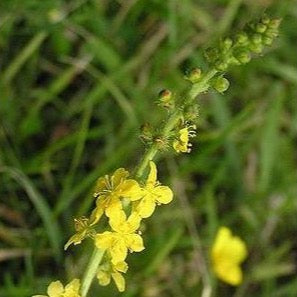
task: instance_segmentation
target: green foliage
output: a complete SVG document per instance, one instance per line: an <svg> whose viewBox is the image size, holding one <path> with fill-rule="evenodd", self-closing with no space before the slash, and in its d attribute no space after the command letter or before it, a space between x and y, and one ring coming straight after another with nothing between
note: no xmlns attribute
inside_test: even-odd
<svg viewBox="0 0 297 297"><path fill-rule="evenodd" d="M94 202L90 192L96 178L120 166L128 167L136 164L142 152L142 144L136 136L141 122L149 121L153 125L168 112L166 108L155 113L151 112L159 91L165 88L175 92L182 92L188 85L181 75L194 66L205 68L202 48L210 47L220 34L235 36L243 24L256 17L260 17L263 10L283 19L279 37L264 57L254 59L247 65L231 68L227 76L232 86L226 91L219 83L219 90L225 94L213 92L201 97L197 143L193 144L192 154L177 158L172 154L161 160L162 179L173 186L176 194L174 204L158 210L155 217L142 228L143 235L147 243L147 251L133 257L128 275L128 287L123 296L198 296L201 289L200 277L197 271L197 245L201 245L207 253L219 225L226 225L247 242L250 256L244 266L245 282L238 288L229 287L213 279L214 296L297 296L297 283L294 275L296 268L296 153L297 119L296 90L297 83L296 26L296 1L289 0L281 1L176 1L123 1L73 1L3 0L0 5L0 171L0 297L27 297L36 292L43 292L49 280L65 277L64 265L69 278L81 273L92 247L87 245L79 254L74 251L61 259L62 247L72 233L72 219L86 213ZM116 296L116 288L99 288L94 286L93 296ZM250 53L237 48L234 54L241 63L246 63ZM251 28L262 36L260 41L267 44L271 36L263 35L265 18L261 26ZM199 73L194 72L190 78L196 80ZM257 35L252 38L255 45L259 40Z"/></svg>

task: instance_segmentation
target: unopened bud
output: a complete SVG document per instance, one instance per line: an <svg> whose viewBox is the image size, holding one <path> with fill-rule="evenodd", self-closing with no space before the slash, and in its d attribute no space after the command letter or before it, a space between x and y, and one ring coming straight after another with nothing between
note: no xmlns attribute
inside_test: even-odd
<svg viewBox="0 0 297 297"><path fill-rule="evenodd" d="M225 50L229 50L232 46L233 45L233 41L229 38L225 38L227 39L224 39L223 43L223 47Z"/></svg>
<svg viewBox="0 0 297 297"><path fill-rule="evenodd" d="M168 108L172 107L174 105L173 100L172 92L170 90L166 89L165 89L161 91L158 96L158 104L163 107Z"/></svg>
<svg viewBox="0 0 297 297"><path fill-rule="evenodd" d="M262 40L262 36L259 34L253 34L252 37L252 42L256 44L261 44Z"/></svg>
<svg viewBox="0 0 297 297"><path fill-rule="evenodd" d="M193 84L198 82L201 78L202 72L200 68L195 68L193 69L189 72L189 73L186 78L192 83L193 83Z"/></svg>
<svg viewBox="0 0 297 297"><path fill-rule="evenodd" d="M261 23L263 23L265 25L269 24L270 20L270 18L265 15L261 18Z"/></svg>
<svg viewBox="0 0 297 297"><path fill-rule="evenodd" d="M281 22L281 19L273 19L269 22L268 27L274 29L278 29L279 26Z"/></svg>
<svg viewBox="0 0 297 297"><path fill-rule="evenodd" d="M261 44L250 44L249 48L250 48L251 51L258 54L262 52L263 50L263 45Z"/></svg>
<svg viewBox="0 0 297 297"><path fill-rule="evenodd" d="M222 77L218 77L216 78L212 81L212 85L217 91L221 93L225 92L228 88L230 84L228 80L226 78Z"/></svg>
<svg viewBox="0 0 297 297"><path fill-rule="evenodd" d="M274 39L268 36L264 36L263 39L263 41L264 45L268 46L272 44L273 40Z"/></svg>
<svg viewBox="0 0 297 297"><path fill-rule="evenodd" d="M243 33L238 33L236 37L236 42L241 45L243 45L247 43L248 39L248 37L246 33L242 32Z"/></svg>
<svg viewBox="0 0 297 297"><path fill-rule="evenodd" d="M152 141L153 135L153 131L152 126L148 123L144 123L141 127L141 132L140 137L144 142L148 142Z"/></svg>
<svg viewBox="0 0 297 297"><path fill-rule="evenodd" d="M240 51L239 51L235 53L235 57L241 64L245 64L249 62L251 60L251 56L249 52L246 50L242 50Z"/></svg>
<svg viewBox="0 0 297 297"><path fill-rule="evenodd" d="M261 23L260 23L256 25L256 29L255 27L257 33L264 33L267 28L267 26Z"/></svg>
<svg viewBox="0 0 297 297"><path fill-rule="evenodd" d="M216 70L220 71L224 71L227 70L228 66L228 63L224 62L217 62L215 66Z"/></svg>

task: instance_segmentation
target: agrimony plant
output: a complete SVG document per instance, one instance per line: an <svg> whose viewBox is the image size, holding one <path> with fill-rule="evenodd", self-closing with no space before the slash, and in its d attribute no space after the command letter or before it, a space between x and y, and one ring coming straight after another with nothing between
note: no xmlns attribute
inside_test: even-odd
<svg viewBox="0 0 297 297"><path fill-rule="evenodd" d="M123 168L119 168L113 173L99 178L93 190L95 205L89 216L75 219L74 224L76 232L65 245L65 250L71 245L77 245L87 238L94 242L94 252L81 280L75 279L64 287L60 281L52 282L48 288L48 297L86 297L93 280L96 276L100 285L106 286L113 280L120 292L125 291L125 280L123 275L128 270L127 258L128 252L141 252L144 248L144 242L138 229L142 221L152 216L157 206L170 203L174 197L171 188L161 184L157 177L157 167L154 160L158 152L171 151L178 153L191 153L191 138L196 137L196 123L198 116L198 104L196 100L198 95L207 91L212 88L221 93L225 92L229 86L229 81L223 76L230 66L246 64L256 55L263 53L265 46L269 46L278 35L279 19L272 19L264 15L258 22L248 24L245 29L231 38L222 39L215 45L205 51L205 56L209 66L207 70L196 68L190 71L184 78L189 82L189 89L183 94L178 95L168 90L161 91L157 101L158 106L167 110L167 116L163 121L161 126L155 127L147 123L142 126L140 137L145 145L145 152L140 162L132 173ZM234 237L228 228L222 227L219 231L211 252L213 270L217 277L229 284L236 285L240 283L242 279L240 264L248 254L245 244L241 239ZM104 220L108 222L108 229L100 234L97 229ZM234 249L234 254L227 251L231 245ZM40 297L45 295L34 295Z"/></svg>

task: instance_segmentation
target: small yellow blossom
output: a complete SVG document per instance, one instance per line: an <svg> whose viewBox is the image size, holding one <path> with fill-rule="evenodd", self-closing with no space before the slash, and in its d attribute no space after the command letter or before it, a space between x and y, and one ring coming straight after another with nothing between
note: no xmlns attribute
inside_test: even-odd
<svg viewBox="0 0 297 297"><path fill-rule="evenodd" d="M72 236L65 245L64 248L65 250L72 244L76 245L81 243L86 237L93 237L95 234L95 232L90 223L90 219L83 217L82 218L76 219L74 219L74 223L75 229L77 233Z"/></svg>
<svg viewBox="0 0 297 297"><path fill-rule="evenodd" d="M120 198L127 198L134 199L141 196L141 189L139 185L135 180L131 179L127 179L130 173L123 168L119 168L121 169L117 169L111 177L107 175L98 179L97 183L95 187L94 195L97 199L96 204L96 208L93 212L91 216L92 224L95 224L100 219L104 212L109 217L117 217L122 210L122 204Z"/></svg>
<svg viewBox="0 0 297 297"><path fill-rule="evenodd" d="M117 264L124 261L127 257L128 249L131 251L139 252L144 249L142 237L138 234L134 232L139 228L141 218L135 213L131 214L127 220L125 213L121 212L117 218L115 217L110 218L109 222L113 232L107 231L104 232L95 236L95 243L98 248L109 251L112 259L112 264Z"/></svg>
<svg viewBox="0 0 297 297"><path fill-rule="evenodd" d="M214 243L211 252L211 257L214 271L218 278L229 284L236 286L242 282L242 271L240 265L245 259L247 256L247 249L245 244L239 237L233 236L231 230L226 227L221 227L218 232Z"/></svg>
<svg viewBox="0 0 297 297"><path fill-rule="evenodd" d="M123 261L116 264L111 263L111 262L100 265L98 271L97 276L100 285L105 286L109 284L111 280L111 278L113 279L119 291L122 292L125 290L125 280L122 274L120 273L124 273L128 270L128 266L127 263Z"/></svg>
<svg viewBox="0 0 297 297"><path fill-rule="evenodd" d="M136 202L133 208L135 212L137 212L142 218L146 218L151 216L154 211L157 204L167 204L171 202L173 198L173 194L170 188L166 186L162 186L157 180L157 169L155 163L152 161L150 161L150 172L147 179L146 183L143 189L143 196L141 200Z"/></svg>
<svg viewBox="0 0 297 297"><path fill-rule="evenodd" d="M78 279L74 279L68 284L64 287L60 281L56 281L51 283L48 287L47 292L48 295L35 295L31 297L81 297L80 292L79 294L80 286L80 280Z"/></svg>
<svg viewBox="0 0 297 297"><path fill-rule="evenodd" d="M173 143L173 148L174 148L176 152L181 153L179 152L185 153L189 153L191 150L191 143L189 143L189 139L190 137L194 137L196 135L195 128L196 130L196 126L195 125L191 125L193 126L185 127L179 130L179 137ZM189 130L189 128L193 128L193 130Z"/></svg>

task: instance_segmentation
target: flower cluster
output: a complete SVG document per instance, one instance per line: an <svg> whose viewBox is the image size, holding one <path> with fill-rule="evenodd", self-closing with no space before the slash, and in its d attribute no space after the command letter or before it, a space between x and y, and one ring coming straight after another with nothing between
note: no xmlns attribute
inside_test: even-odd
<svg viewBox="0 0 297 297"><path fill-rule="evenodd" d="M107 175L98 179L94 191L94 198L96 198L96 205L89 218L80 219L75 221L75 228L77 233L72 236L66 244L65 248L72 244L79 244L84 238L89 237L93 239L97 248L105 251L104 262L98 267L97 277L101 285L108 285L112 278L120 292L125 290L125 280L122 274L126 272L128 268L126 261L128 252L141 252L144 248L143 240L140 234L139 228L142 219L150 217L154 212L156 205L167 204L173 200L173 193L169 187L161 185L157 180L157 169L155 163L150 161L150 171L145 183L141 184L137 181L129 177L129 172L122 168L116 170L111 176ZM110 230L102 232L97 232L96 228L103 215L108 219Z"/></svg>
<svg viewBox="0 0 297 297"><path fill-rule="evenodd" d="M214 243L211 252L211 258L214 271L218 278L229 284L236 286L242 282L242 272L240 266L247 256L247 249L245 244L239 237L233 236L231 230L226 227L221 227L218 232Z"/></svg>
<svg viewBox="0 0 297 297"><path fill-rule="evenodd" d="M205 55L211 67L214 67L218 71L226 71L230 65L239 65L248 63L250 61L252 53L260 54L263 50L265 46L269 46L278 35L278 29L281 19L271 19L265 16L258 23L250 23L244 31L237 34L234 39L228 38L220 41L220 43L214 47L207 49Z"/></svg>
<svg viewBox="0 0 297 297"><path fill-rule="evenodd" d="M68 284L64 287L60 281L56 281L51 283L48 287L47 292L48 295L35 295L31 297L81 297L80 292L79 294L80 286L80 282L78 279L74 279Z"/></svg>

